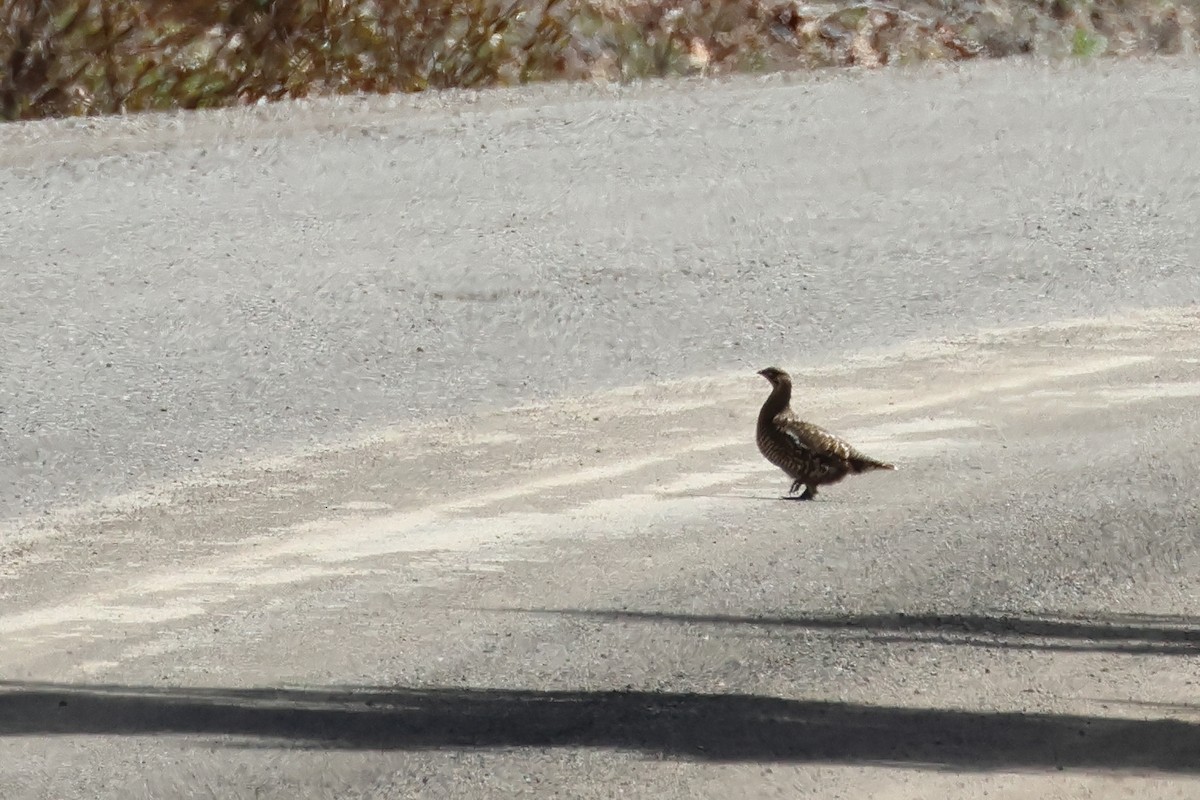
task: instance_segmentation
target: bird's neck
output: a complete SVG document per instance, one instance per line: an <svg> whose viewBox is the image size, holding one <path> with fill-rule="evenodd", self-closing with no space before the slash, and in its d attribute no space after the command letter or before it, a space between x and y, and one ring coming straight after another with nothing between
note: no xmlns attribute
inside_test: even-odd
<svg viewBox="0 0 1200 800"><path fill-rule="evenodd" d="M788 383L781 383L774 387L772 392L762 407L759 416L760 420L768 420L772 419L781 412L789 407L793 387Z"/></svg>

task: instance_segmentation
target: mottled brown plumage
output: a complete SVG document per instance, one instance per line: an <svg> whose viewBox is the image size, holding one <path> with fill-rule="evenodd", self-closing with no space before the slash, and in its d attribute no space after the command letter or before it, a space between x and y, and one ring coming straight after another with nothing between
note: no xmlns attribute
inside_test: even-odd
<svg viewBox="0 0 1200 800"><path fill-rule="evenodd" d="M787 372L774 367L769 367L758 372L772 384L773 390L761 409L757 420L756 443L763 456L794 480L787 499L810 500L816 496L818 486L837 483L848 475L879 469L894 470L894 465L866 456L838 437L813 424L799 420L790 408L792 381ZM806 489L801 495L794 496L802 485Z"/></svg>

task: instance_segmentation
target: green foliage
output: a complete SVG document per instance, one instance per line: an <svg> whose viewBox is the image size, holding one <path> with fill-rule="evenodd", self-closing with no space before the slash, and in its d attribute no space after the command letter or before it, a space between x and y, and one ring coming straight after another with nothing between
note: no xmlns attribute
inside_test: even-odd
<svg viewBox="0 0 1200 800"><path fill-rule="evenodd" d="M1200 31L1200 0L992 0L930 0L808 3L795 0L0 0L0 119L15 119L217 106L319 94L358 92L412 92L453 87L483 87L549 80L628 80L651 76L854 65L877 66L934 59L954 60L1025 52L1085 56L1115 53L1176 52L1193 48Z"/></svg>
<svg viewBox="0 0 1200 800"><path fill-rule="evenodd" d="M1073 56L1085 58L1102 54L1107 44L1105 37L1090 32L1081 27L1076 29L1072 41L1071 51Z"/></svg>

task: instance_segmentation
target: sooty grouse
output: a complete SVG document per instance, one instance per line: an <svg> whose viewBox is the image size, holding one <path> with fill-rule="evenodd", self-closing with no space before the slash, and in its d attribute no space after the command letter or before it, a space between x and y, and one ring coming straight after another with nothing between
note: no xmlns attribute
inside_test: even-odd
<svg viewBox="0 0 1200 800"><path fill-rule="evenodd" d="M773 390L761 408L757 422L756 443L763 456L794 480L786 499L811 500L817 495L817 486L837 483L848 475L879 469L894 470L896 466L864 455L836 436L815 425L799 420L790 408L792 382L788 373L775 367L769 367L757 372L772 384ZM806 488L802 494L794 496L802 485Z"/></svg>

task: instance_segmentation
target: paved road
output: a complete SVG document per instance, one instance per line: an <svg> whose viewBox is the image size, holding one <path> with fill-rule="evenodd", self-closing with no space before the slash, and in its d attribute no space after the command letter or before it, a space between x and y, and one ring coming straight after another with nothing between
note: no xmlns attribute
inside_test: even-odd
<svg viewBox="0 0 1200 800"><path fill-rule="evenodd" d="M0 253L5 262L0 310L0 453L0 519L174 478L234 455L274 452L397 423L611 387L781 361L800 365L921 335L1167 304L1199 297L1200 150L1192 146L1200 125L1200 74L1187 62L1056 70L993 64L934 73L800 76L618 91L556 87L468 99L379 100L196 116L4 126L0 131Z"/></svg>
<svg viewBox="0 0 1200 800"><path fill-rule="evenodd" d="M617 92L561 87L505 94L0 129L5 276L0 383L4 515L23 514L0 538L0 797L245 797L784 796L1195 797L1200 787L1200 535L1197 520L1197 296L1196 71L1186 63L1053 70L994 64L953 72L779 78ZM902 468L851 480L803 506L774 500L787 484L754 453L749 430L766 385L752 372L770 361L794 370L807 414Z"/></svg>

